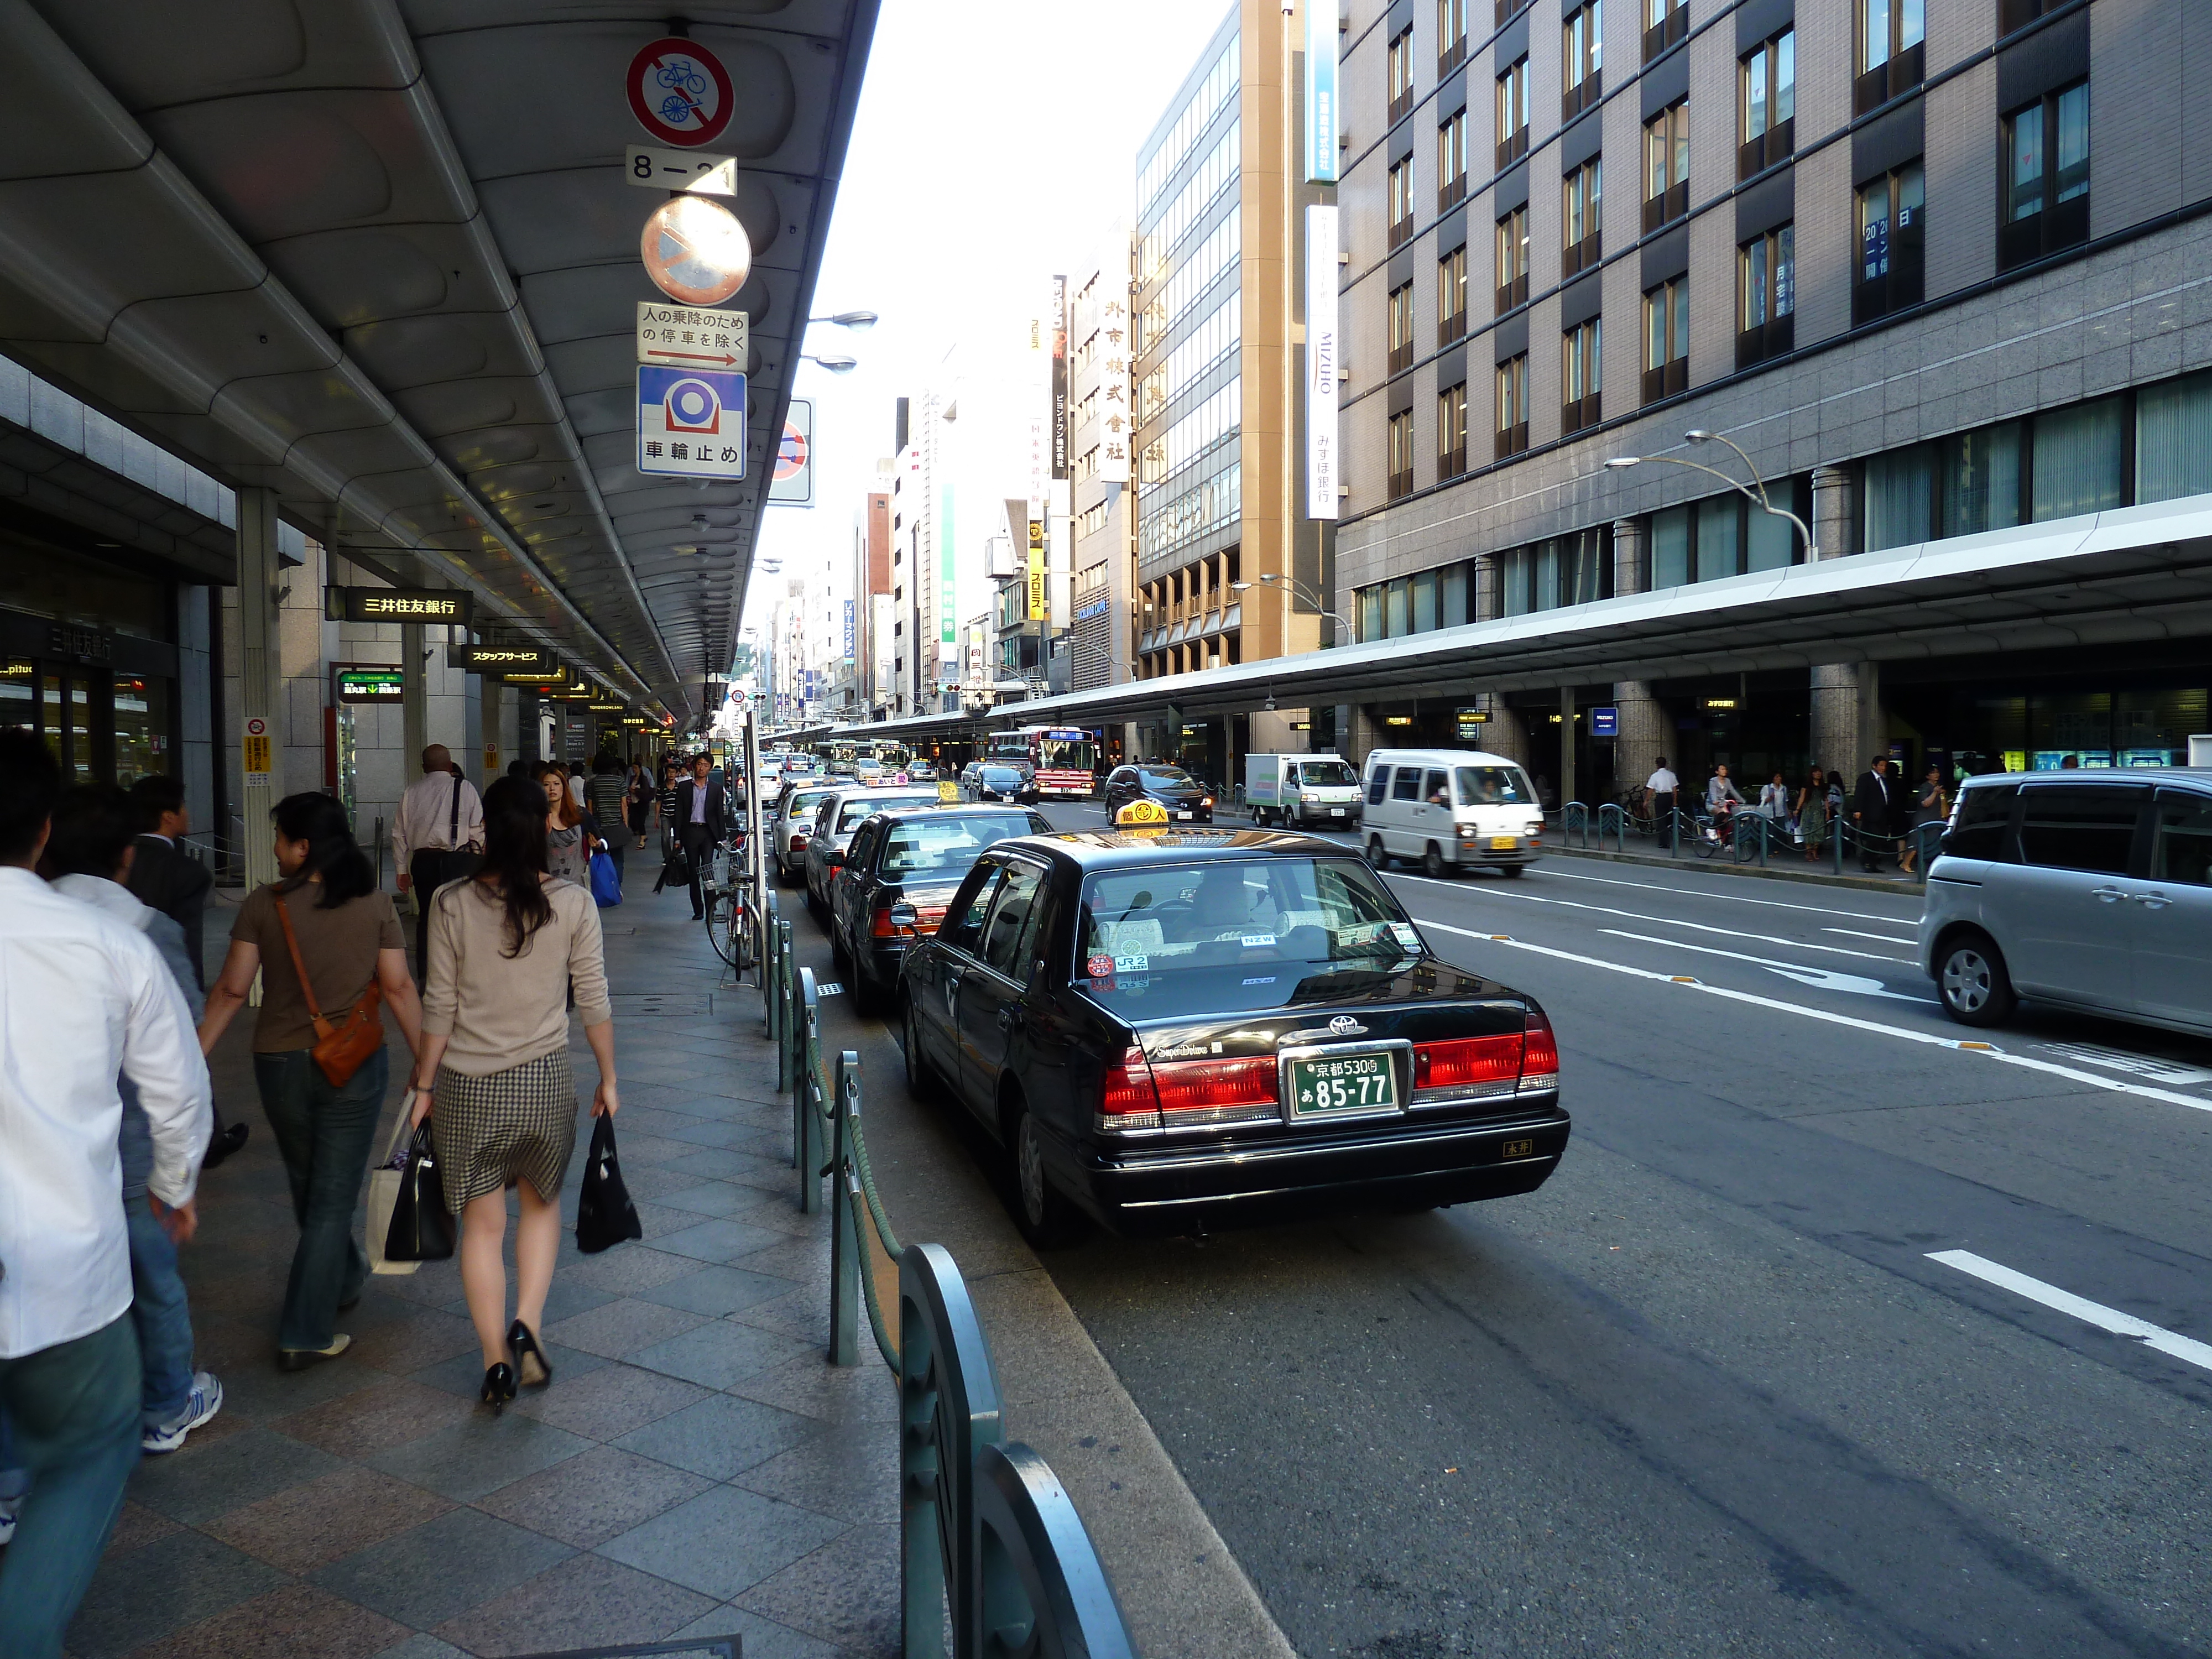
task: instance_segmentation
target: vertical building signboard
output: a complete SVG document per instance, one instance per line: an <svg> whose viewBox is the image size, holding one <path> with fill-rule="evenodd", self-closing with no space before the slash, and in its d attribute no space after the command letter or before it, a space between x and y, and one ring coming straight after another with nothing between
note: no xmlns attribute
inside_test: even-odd
<svg viewBox="0 0 2212 1659"><path fill-rule="evenodd" d="M1050 406L1052 424L1050 477L1055 480L1069 478L1067 322L1067 278L1062 274L1052 278L1052 302L1048 325L1051 330Z"/></svg>
<svg viewBox="0 0 2212 1659"><path fill-rule="evenodd" d="M1306 431L1307 519L1334 521L1339 517L1338 379L1339 343L1337 243L1338 210L1334 205L1314 204L1306 209L1306 274L1304 295L1306 322Z"/></svg>
<svg viewBox="0 0 2212 1659"><path fill-rule="evenodd" d="M1304 118L1305 180L1310 183L1333 183L1338 181L1337 86L1339 63L1338 11L1334 3L1321 4L1305 0Z"/></svg>

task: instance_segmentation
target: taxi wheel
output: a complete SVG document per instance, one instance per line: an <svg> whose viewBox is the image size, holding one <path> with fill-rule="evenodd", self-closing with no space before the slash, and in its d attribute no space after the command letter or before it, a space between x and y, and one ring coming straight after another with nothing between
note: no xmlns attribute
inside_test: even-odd
<svg viewBox="0 0 2212 1659"><path fill-rule="evenodd" d="M1943 945L1936 975L1939 996L1948 1015L1961 1023L1978 1027L1999 1026L2010 1018L2018 1002L2000 952L1986 935L1969 931L1954 936Z"/></svg>
<svg viewBox="0 0 2212 1659"><path fill-rule="evenodd" d="M1379 872L1389 868L1391 860L1379 836L1370 835L1366 842L1365 860L1372 868Z"/></svg>
<svg viewBox="0 0 2212 1659"><path fill-rule="evenodd" d="M1016 1218L1021 1231L1032 1245L1045 1247L1067 1243L1079 1234L1081 1218L1054 1184L1045 1166L1043 1144L1031 1114L1016 1099L1008 1105L1012 1115L1007 1142L1013 1176Z"/></svg>
<svg viewBox="0 0 2212 1659"><path fill-rule="evenodd" d="M1422 868L1424 875L1431 879L1439 880L1446 878L1450 871L1437 845L1431 842L1427 846L1422 857Z"/></svg>
<svg viewBox="0 0 2212 1659"><path fill-rule="evenodd" d="M901 1012L901 1042L906 1085L909 1096L915 1100L926 1102L934 1099L939 1092L938 1081L921 1048L918 1016L910 998L902 999Z"/></svg>

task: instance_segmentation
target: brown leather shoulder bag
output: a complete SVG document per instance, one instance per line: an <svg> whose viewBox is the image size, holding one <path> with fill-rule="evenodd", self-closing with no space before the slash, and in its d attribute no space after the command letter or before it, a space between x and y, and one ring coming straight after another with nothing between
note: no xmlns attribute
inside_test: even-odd
<svg viewBox="0 0 2212 1659"><path fill-rule="evenodd" d="M321 1014L301 954L283 895L275 896L275 906L318 1039L311 1053L314 1060L333 1087L343 1087L351 1076L384 1046L385 1036L380 1011L381 992L374 973L364 992L340 1023L334 1025Z"/></svg>

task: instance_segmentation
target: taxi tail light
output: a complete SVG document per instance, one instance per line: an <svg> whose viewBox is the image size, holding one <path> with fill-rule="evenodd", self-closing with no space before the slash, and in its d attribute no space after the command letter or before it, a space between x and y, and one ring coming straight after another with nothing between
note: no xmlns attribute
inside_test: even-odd
<svg viewBox="0 0 2212 1659"><path fill-rule="evenodd" d="M1523 1072L1525 1043L1523 1033L1514 1032L1415 1044L1413 1051L1413 1080L1415 1103L1430 1103L1514 1092Z"/></svg>
<svg viewBox="0 0 2212 1659"><path fill-rule="evenodd" d="M911 924L901 925L892 920L893 905L879 905L872 912L872 936L878 939L907 939L933 934L940 926L945 909L945 906L912 906L915 920Z"/></svg>
<svg viewBox="0 0 2212 1659"><path fill-rule="evenodd" d="M1129 1047L1116 1063L1106 1068L1102 1078L1102 1091L1095 1127L1102 1132L1120 1133L1161 1127L1158 1098L1151 1069L1141 1048Z"/></svg>
<svg viewBox="0 0 2212 1659"><path fill-rule="evenodd" d="M1164 1127L1236 1122L1279 1117L1279 1067L1274 1056L1231 1060L1209 1058L1157 1063L1152 1067Z"/></svg>
<svg viewBox="0 0 2212 1659"><path fill-rule="evenodd" d="M1526 1018L1526 1048L1521 1067L1520 1087L1524 1091L1555 1091L1559 1085L1559 1055L1554 1035L1545 1014L1531 1009Z"/></svg>

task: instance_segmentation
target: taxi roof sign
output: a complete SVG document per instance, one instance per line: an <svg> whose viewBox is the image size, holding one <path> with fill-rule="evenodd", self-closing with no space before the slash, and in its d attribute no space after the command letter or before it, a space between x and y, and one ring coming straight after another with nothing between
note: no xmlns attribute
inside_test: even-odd
<svg viewBox="0 0 2212 1659"><path fill-rule="evenodd" d="M1141 798L1132 801L1117 811L1113 820L1116 827L1164 825L1170 822L1167 810L1154 800Z"/></svg>

